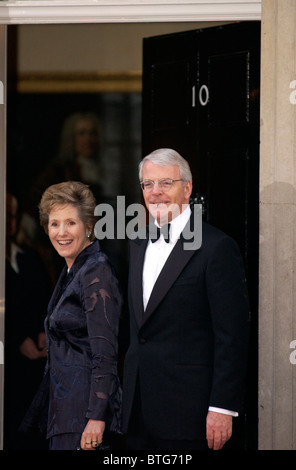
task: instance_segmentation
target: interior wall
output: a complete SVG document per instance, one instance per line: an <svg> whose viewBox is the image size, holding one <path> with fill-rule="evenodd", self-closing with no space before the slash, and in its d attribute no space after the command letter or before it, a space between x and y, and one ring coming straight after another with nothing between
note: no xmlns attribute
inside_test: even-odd
<svg viewBox="0 0 296 470"><path fill-rule="evenodd" d="M226 23L218 22L189 22L185 23L99 24L39 25L17 25L17 46L16 65L18 73L26 72L83 71L138 71L142 69L142 39L146 37L217 25Z"/></svg>

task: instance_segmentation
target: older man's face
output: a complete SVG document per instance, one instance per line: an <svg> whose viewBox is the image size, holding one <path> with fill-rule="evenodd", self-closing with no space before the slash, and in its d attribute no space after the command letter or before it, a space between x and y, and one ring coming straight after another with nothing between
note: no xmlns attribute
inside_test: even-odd
<svg viewBox="0 0 296 470"><path fill-rule="evenodd" d="M191 182L175 181L169 190L165 190L155 183L150 191L143 190L143 194L146 206L153 217L159 224L161 226L169 222L183 211L188 204L192 190L192 186ZM178 166L160 166L146 160L143 167L142 181L150 180L155 182L167 178L174 180L180 180L181 178Z"/></svg>

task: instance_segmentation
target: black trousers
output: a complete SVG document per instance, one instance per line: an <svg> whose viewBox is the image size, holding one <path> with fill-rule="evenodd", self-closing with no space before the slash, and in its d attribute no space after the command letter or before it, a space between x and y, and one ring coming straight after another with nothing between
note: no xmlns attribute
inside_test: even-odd
<svg viewBox="0 0 296 470"><path fill-rule="evenodd" d="M206 438L194 440L175 440L163 438L158 438L148 433L144 423L140 400L139 385L137 384L135 396L129 425L125 440L127 449L130 450L172 450L209 450Z"/></svg>

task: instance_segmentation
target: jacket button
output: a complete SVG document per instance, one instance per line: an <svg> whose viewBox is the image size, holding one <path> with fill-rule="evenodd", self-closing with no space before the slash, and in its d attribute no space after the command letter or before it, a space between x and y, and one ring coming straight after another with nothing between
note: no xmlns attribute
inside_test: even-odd
<svg viewBox="0 0 296 470"><path fill-rule="evenodd" d="M146 339L144 338L140 338L139 340L140 344L145 344L146 343Z"/></svg>

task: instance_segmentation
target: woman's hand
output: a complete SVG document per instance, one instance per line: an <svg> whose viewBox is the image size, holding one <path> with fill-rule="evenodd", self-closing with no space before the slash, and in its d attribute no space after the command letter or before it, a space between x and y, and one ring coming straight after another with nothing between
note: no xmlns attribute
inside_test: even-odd
<svg viewBox="0 0 296 470"><path fill-rule="evenodd" d="M94 420L90 419L87 424L82 435L80 445L82 450L94 450L102 443L104 430L105 430L105 421Z"/></svg>

